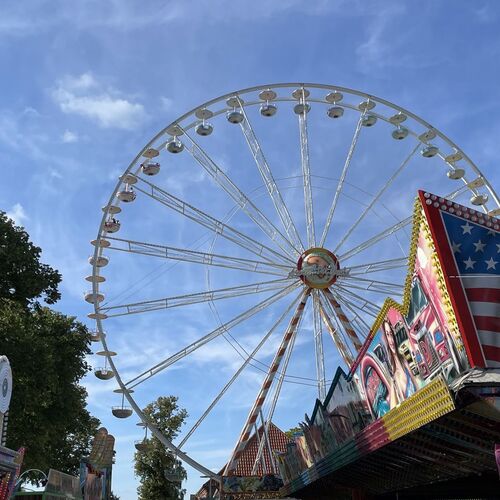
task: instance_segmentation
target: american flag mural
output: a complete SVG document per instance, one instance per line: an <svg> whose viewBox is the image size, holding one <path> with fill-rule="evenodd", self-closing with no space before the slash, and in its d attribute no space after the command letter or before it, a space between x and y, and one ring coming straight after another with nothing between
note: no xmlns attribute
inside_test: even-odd
<svg viewBox="0 0 500 500"><path fill-rule="evenodd" d="M420 192L421 199L442 267L452 303L467 351L472 366L487 367L500 367L500 220L429 193Z"/></svg>

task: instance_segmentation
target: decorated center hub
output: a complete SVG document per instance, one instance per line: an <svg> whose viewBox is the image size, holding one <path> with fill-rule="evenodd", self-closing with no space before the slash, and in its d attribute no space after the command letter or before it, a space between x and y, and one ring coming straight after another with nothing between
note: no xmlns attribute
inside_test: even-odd
<svg viewBox="0 0 500 500"><path fill-rule="evenodd" d="M339 269L339 262L336 256L326 248L311 248L302 253L297 263L297 267L300 278L305 284L312 288L326 288L335 282L337 278Z"/></svg>

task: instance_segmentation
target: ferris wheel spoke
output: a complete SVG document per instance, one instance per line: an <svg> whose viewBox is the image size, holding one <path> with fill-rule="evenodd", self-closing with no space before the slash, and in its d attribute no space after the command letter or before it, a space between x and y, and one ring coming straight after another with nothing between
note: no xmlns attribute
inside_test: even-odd
<svg viewBox="0 0 500 500"><path fill-rule="evenodd" d="M324 297L328 302L331 310L337 318L342 325L345 332L348 336L350 341L353 345L357 352L362 348L362 342L359 337L358 334L351 324L348 318L344 312L340 304L335 297L332 292L328 287L322 290Z"/></svg>
<svg viewBox="0 0 500 500"><path fill-rule="evenodd" d="M309 151L309 143L307 125L307 105L305 95L305 89L302 87L302 96L300 99L301 103L304 107L303 112L298 114L299 120L300 142L301 162L303 181L304 199L307 231L308 247L311 248L316 246L316 242L313 205Z"/></svg>
<svg viewBox="0 0 500 500"><path fill-rule="evenodd" d="M357 288L363 290L375 292L386 293L392 294L390 293L400 294L404 290L404 286L400 284L376 280L367 279L354 276L346 276L339 279L340 284L344 283L350 288Z"/></svg>
<svg viewBox="0 0 500 500"><path fill-rule="evenodd" d="M148 191L136 185L136 190L139 191L191 220L236 244L256 255L272 262L276 260L294 262L289 257L279 253L272 249L260 243L225 223L211 216L180 199L163 190L152 183L142 178L138 177L141 181L149 187Z"/></svg>
<svg viewBox="0 0 500 500"><path fill-rule="evenodd" d="M333 289L332 292L335 297L353 316L351 322L356 330L360 335L361 338L365 339L370 331L371 327L366 321L361 314L363 311L359 310L355 303L347 299L343 296L341 294L337 294Z"/></svg>
<svg viewBox="0 0 500 500"><path fill-rule="evenodd" d="M235 470L239 459L250 437L252 429L262 408L267 395L289 344L296 331L301 318L308 298L311 290L306 288L302 294L302 298L295 311L285 331L284 335L272 362L269 370L263 382L260 390L248 415L230 459L226 467L225 474Z"/></svg>
<svg viewBox="0 0 500 500"><path fill-rule="evenodd" d="M347 239L361 222L372 208L394 181L397 177L404 169L408 164L420 147L421 143L419 141L417 144L409 154L403 161L374 197L358 218L342 238L335 248L334 253L337 253L340 247L345 243ZM324 240L321 241L324 243Z"/></svg>
<svg viewBox="0 0 500 500"><path fill-rule="evenodd" d="M200 303L233 298L251 294L262 293L282 288L291 282L289 278L281 279L256 283L189 294L169 297L165 298L147 301L125 304L103 307L100 308L100 312L106 314L108 318L112 317L128 315L149 312L177 307L186 306Z"/></svg>
<svg viewBox="0 0 500 500"><path fill-rule="evenodd" d="M325 307L324 302L324 297L320 296L319 305L320 314L323 321L340 355L348 368L354 363L354 358L349 346L342 338L339 333L339 330L333 324L332 320Z"/></svg>
<svg viewBox="0 0 500 500"><path fill-rule="evenodd" d="M377 317L380 310L381 306L369 300L336 283L335 287L337 290L337 295L342 296L344 300L352 299L350 300L357 304L358 309L374 317Z"/></svg>
<svg viewBox="0 0 500 500"><path fill-rule="evenodd" d="M225 191L231 198L263 232L283 250L287 255L291 253L294 255L300 253L294 246L276 227L257 207L248 197L229 177L216 163L200 145L189 135L187 131L183 131L186 139L190 144L187 149L191 155L213 179L219 187Z"/></svg>
<svg viewBox="0 0 500 500"><path fill-rule="evenodd" d="M313 290L313 319L314 341L315 349L316 371L318 382L318 398L323 401L326 396L325 368L324 361L323 339L319 297L319 290Z"/></svg>
<svg viewBox="0 0 500 500"><path fill-rule="evenodd" d="M253 272L262 274L266 274L280 276L288 275L293 269L290 265L247 259L180 248L142 242L109 236L105 237L112 242L108 249L161 258L182 262L187 262L199 264Z"/></svg>
<svg viewBox="0 0 500 500"><path fill-rule="evenodd" d="M292 308L299 300L303 292L300 292L298 296L291 303L280 317L262 339L252 352L248 354L239 368L214 399L205 411L191 428L179 444L177 448L182 448L188 440L221 399L227 391L236 380L242 372L255 357L261 348L282 322Z"/></svg>
<svg viewBox="0 0 500 500"><path fill-rule="evenodd" d="M343 269L345 272L345 274L338 274L341 276L349 276L354 277L362 274L366 274L384 271L392 269L402 268L406 268L408 264L408 260L405 256L401 258L391 259L352 266Z"/></svg>
<svg viewBox="0 0 500 500"><path fill-rule="evenodd" d="M171 356L149 368L130 380L125 384L129 390L134 388L190 354L209 342L241 323L247 320L287 295L301 284L295 282L262 301L256 305L238 315L229 321L179 351Z"/></svg>
<svg viewBox="0 0 500 500"><path fill-rule="evenodd" d="M410 216L402 220L387 228L375 236L367 240L339 256L340 261L344 261L361 252L370 247L389 236L396 233L407 226L412 222L413 218L414 217ZM444 198L452 200L469 188L467 186L463 186L455 190L444 196Z"/></svg>
<svg viewBox="0 0 500 500"><path fill-rule="evenodd" d="M324 309L329 311L330 316L329 316L333 323L335 323L335 327L345 346L347 346L354 359L356 358L357 352L353 344L344 329L343 326L330 304L329 308ZM324 301L325 307L329 305Z"/></svg>
<svg viewBox="0 0 500 500"><path fill-rule="evenodd" d="M321 239L320 246L323 247L329 231L340 195L341 194L345 179L354 153L361 130L363 117L365 113L364 112L360 115L348 152L334 196L328 214L326 222Z"/></svg>
<svg viewBox="0 0 500 500"><path fill-rule="evenodd" d="M412 216L406 218L387 228L378 234L353 248L349 250L343 254L339 256L339 260L343 262L348 259L372 246L382 240L388 237L409 225L412 221Z"/></svg>
<svg viewBox="0 0 500 500"><path fill-rule="evenodd" d="M244 118L240 126L264 183L287 235L290 241L294 246L296 253L301 253L304 249L304 247L295 225L274 178L271 170L252 126L245 111L244 106L241 106Z"/></svg>

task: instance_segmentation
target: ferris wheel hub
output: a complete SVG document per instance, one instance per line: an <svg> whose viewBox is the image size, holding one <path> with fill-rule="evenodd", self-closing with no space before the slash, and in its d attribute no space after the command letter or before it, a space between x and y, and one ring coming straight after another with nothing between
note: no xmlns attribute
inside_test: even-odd
<svg viewBox="0 0 500 500"><path fill-rule="evenodd" d="M313 247L302 253L297 262L297 269L300 279L308 286L312 288L324 289L330 286L337 280L338 272L340 268L339 261L335 254L325 248L319 247Z"/></svg>

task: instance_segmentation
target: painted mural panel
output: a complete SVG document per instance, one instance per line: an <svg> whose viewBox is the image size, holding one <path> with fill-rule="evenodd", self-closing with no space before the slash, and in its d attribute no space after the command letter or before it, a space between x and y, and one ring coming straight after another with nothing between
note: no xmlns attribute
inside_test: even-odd
<svg viewBox="0 0 500 500"><path fill-rule="evenodd" d="M336 446L340 445L360 431L371 421L367 404L365 399L359 389L359 383L357 374L350 381L340 368L335 377L336 382L325 401L325 408L328 413L329 423L332 428Z"/></svg>
<svg viewBox="0 0 500 500"><path fill-rule="evenodd" d="M447 392L441 393L439 387L448 386L472 366L496 366L500 361L500 347L490 342L500 329L498 318L497 288L499 274L489 253L482 256L483 249L491 251L498 238L498 224L481 218L481 214L446 200L436 201L436 196L421 192L415 207L413 236L410 251L410 269L405 283L403 304L387 298L373 326L367 341L362 348L348 375L338 369L325 401L316 401L312 416L302 423L301 446L305 446L313 465L307 466L304 450L299 451L298 438L278 460L285 483L295 479L301 471L311 475L322 458L334 456L337 450L339 461L376 449L402 432L401 428L392 426L405 407L418 408L419 390L448 394L449 400L441 399L438 413L444 408L453 408L453 401ZM487 323L491 331L482 332L484 339L474 331L474 325L486 323L484 311L492 314ZM465 235L475 231L476 240L464 241ZM430 421L433 415L426 413L420 416L420 421ZM455 220L462 213L469 220ZM469 266L474 274L471 279L467 273ZM467 292L472 302L464 300ZM467 277L471 282L463 283Z"/></svg>
<svg viewBox="0 0 500 500"><path fill-rule="evenodd" d="M439 375L442 374L447 382L453 381L468 365L464 345L459 335L453 335L452 321L443 308L444 299L442 289L439 285L439 269L434 265L433 252L425 232L421 229L417 242L414 271L411 277L408 309L404 316L397 307L389 307L366 352L359 362L356 373L373 418L379 418Z"/></svg>

